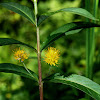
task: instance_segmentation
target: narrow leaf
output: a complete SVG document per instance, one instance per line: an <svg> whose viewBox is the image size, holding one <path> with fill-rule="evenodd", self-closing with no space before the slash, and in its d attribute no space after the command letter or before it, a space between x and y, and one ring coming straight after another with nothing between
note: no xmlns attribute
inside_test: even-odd
<svg viewBox="0 0 100 100"><path fill-rule="evenodd" d="M53 42L63 36L67 35L74 34L82 30L82 29L94 27L100 27L100 25L94 23L86 22L71 22L73 23L69 23L62 26L56 30L51 33L46 40L46 41L43 42L42 46L41 51L47 47Z"/></svg>
<svg viewBox="0 0 100 100"><path fill-rule="evenodd" d="M37 73L36 75L33 71L29 70L33 76L33 77L29 74L23 66L19 66L14 64L8 63L1 63L0 66L0 72L12 73L25 77L33 80L38 81L38 78Z"/></svg>
<svg viewBox="0 0 100 100"><path fill-rule="evenodd" d="M24 45L33 49L34 49L35 53L36 52L38 51L33 47L29 45L19 41L11 38L0 38L0 46L8 45L15 44L19 44Z"/></svg>
<svg viewBox="0 0 100 100"><path fill-rule="evenodd" d="M60 12L69 12L80 15L93 20L99 20L97 19L90 13L86 10L82 8L78 8L72 7L74 8L66 8L62 9L52 12L47 13L40 15L38 22L38 26L39 25L46 19L52 15L53 15Z"/></svg>
<svg viewBox="0 0 100 100"><path fill-rule="evenodd" d="M74 74L68 77L60 76L58 72L57 74L53 75L50 77L44 80L44 81L48 81L56 83L60 83L72 86L84 92L92 97L97 100L100 100L100 85L85 77L78 75Z"/></svg>
<svg viewBox="0 0 100 100"><path fill-rule="evenodd" d="M19 3L10 2L8 3L0 3L0 5L16 13L20 14L20 15L25 17L27 19L33 24L35 24L35 19L33 11L29 8L23 5L17 4Z"/></svg>

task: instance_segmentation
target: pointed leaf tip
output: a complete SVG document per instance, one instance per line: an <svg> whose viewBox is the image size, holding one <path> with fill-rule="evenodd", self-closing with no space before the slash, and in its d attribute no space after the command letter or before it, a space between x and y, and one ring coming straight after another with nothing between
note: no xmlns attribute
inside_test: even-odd
<svg viewBox="0 0 100 100"><path fill-rule="evenodd" d="M71 75L67 77L65 77L61 75L53 74L55 75L51 75L51 76L44 79L45 82L48 81L56 83L62 83L63 84L72 86L84 92L90 96L97 100L100 100L100 85L87 78L86 77L74 74Z"/></svg>
<svg viewBox="0 0 100 100"><path fill-rule="evenodd" d="M75 14L80 15L87 18L94 20L98 20L97 21L99 20L97 19L89 12L85 9L81 8L72 7L70 8L66 8L58 10L53 12L45 13L39 16L38 21L38 26L45 20L51 16L57 13L62 12L70 12Z"/></svg>
<svg viewBox="0 0 100 100"><path fill-rule="evenodd" d="M47 47L52 43L63 36L64 36L67 35L65 36L69 35L74 34L79 32L83 29L95 27L100 27L100 25L98 24L93 23L89 22L72 22L67 24L66 24L60 27L51 33L43 43L41 49L41 51Z"/></svg>
<svg viewBox="0 0 100 100"><path fill-rule="evenodd" d="M35 18L34 14L32 10L26 6L16 3L12 2L9 2L5 3L0 3L0 5L16 13L20 14L20 15L25 17L27 19L33 24L35 24Z"/></svg>

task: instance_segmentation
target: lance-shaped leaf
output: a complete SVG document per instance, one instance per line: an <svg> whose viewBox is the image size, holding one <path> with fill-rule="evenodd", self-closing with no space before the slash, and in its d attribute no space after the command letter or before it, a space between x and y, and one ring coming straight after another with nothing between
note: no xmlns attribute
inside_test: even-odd
<svg viewBox="0 0 100 100"><path fill-rule="evenodd" d="M62 26L50 34L46 40L46 41L43 42L41 49L41 51L45 48L47 47L53 42L63 36L66 35L74 34L82 30L82 29L94 27L100 27L100 25L94 23L86 22L71 22L73 23L69 23Z"/></svg>
<svg viewBox="0 0 100 100"><path fill-rule="evenodd" d="M14 39L10 38L0 38L0 46L8 45L15 44L19 44L24 45L33 49L34 49L35 53L36 52L38 51L33 47L27 44Z"/></svg>
<svg viewBox="0 0 100 100"><path fill-rule="evenodd" d="M74 74L68 77L60 76L58 72L57 74L51 76L44 80L45 82L48 81L56 83L60 83L72 86L84 92L92 97L97 100L100 100L100 85L87 78L86 77Z"/></svg>
<svg viewBox="0 0 100 100"><path fill-rule="evenodd" d="M25 77L33 80L38 81L38 78L37 73L36 75L33 71L29 70L31 72L32 76L30 74L23 66L19 66L14 64L8 63L1 63L0 66L0 72L12 73Z"/></svg>
<svg viewBox="0 0 100 100"><path fill-rule="evenodd" d="M99 20L97 19L90 13L86 10L82 8L78 8L72 7L74 8L66 8L58 10L53 12L45 13L39 16L38 21L38 25L39 25L46 19L52 15L53 15L60 12L69 12L80 15L93 20Z"/></svg>
<svg viewBox="0 0 100 100"><path fill-rule="evenodd" d="M0 5L16 13L20 14L20 15L25 17L27 19L33 24L35 24L35 19L33 11L29 8L23 5L21 5L17 3L11 2L7 2L9 3L0 3Z"/></svg>

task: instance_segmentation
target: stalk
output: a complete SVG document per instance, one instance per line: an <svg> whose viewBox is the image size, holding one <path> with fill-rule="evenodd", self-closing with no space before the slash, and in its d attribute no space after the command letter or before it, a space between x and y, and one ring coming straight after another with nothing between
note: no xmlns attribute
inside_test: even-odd
<svg viewBox="0 0 100 100"><path fill-rule="evenodd" d="M91 78L89 79L93 79L93 62L94 64L93 60L94 56L95 44L95 28L91 28L93 29L87 29L86 32L86 77ZM94 0L93 5L94 3L93 8L93 12L92 12L95 18L97 14L97 12L99 0ZM87 4L91 4L90 3L91 0L86 0L86 8L90 13L91 9L90 10L91 7ZM89 19L86 19L86 21L90 21ZM96 22L94 21L92 21L92 22Z"/></svg>
<svg viewBox="0 0 100 100"><path fill-rule="evenodd" d="M24 62L22 62L27 72L34 78L34 77L31 73L27 68Z"/></svg>
<svg viewBox="0 0 100 100"><path fill-rule="evenodd" d="M91 51L92 47L90 47L94 45L92 45L93 41L90 40L93 38L93 34L91 34L91 31L89 27L87 30L86 28L86 77L91 79L92 77L92 71L93 65L92 67L93 61L93 53L91 53ZM90 13L91 9L90 11L90 5L89 7L90 3L90 0L85 0L85 5L86 11L87 9ZM89 97L86 93L86 98L89 100L91 99L90 96ZM90 20L86 18L86 22L87 20L89 23ZM93 51L93 50L92 49L92 51Z"/></svg>
<svg viewBox="0 0 100 100"><path fill-rule="evenodd" d="M91 34L91 29L86 29L86 77L90 78L91 80L92 76L92 69L93 65L92 67L93 63L93 51L92 53L93 49L93 47L94 43L93 45L94 40L91 40L95 38L93 38L93 34ZM86 4L85 5L87 10L90 12L90 8L89 3L90 5L90 0L86 0L85 2ZM85 20L89 22L91 20L87 19ZM91 49L92 49L92 50L91 51Z"/></svg>
<svg viewBox="0 0 100 100"><path fill-rule="evenodd" d="M93 79L93 68L94 62L93 62L95 47L95 28L91 28L93 29L87 29L86 32L86 77L90 78L88 79ZM92 0L87 0L85 1L86 5L85 3L86 8L89 12L93 13L94 17L96 17L97 13L98 6L99 0L93 0L93 6L90 7L89 5L92 3L90 1ZM93 12L91 12L91 7L93 7ZM90 98L91 97L87 96L88 100L90 100ZM89 22L91 20L87 19L85 20ZM96 21L91 21L94 22Z"/></svg>
<svg viewBox="0 0 100 100"><path fill-rule="evenodd" d="M37 40L37 54L38 62L38 66L39 80L39 90L40 96L40 100L43 100L43 86L42 77L41 64L41 58L40 45L40 39L39 30L39 26L37 24L37 16L38 12L37 5L37 0L33 0L35 1L31 0L34 2L35 14L35 22L36 26Z"/></svg>

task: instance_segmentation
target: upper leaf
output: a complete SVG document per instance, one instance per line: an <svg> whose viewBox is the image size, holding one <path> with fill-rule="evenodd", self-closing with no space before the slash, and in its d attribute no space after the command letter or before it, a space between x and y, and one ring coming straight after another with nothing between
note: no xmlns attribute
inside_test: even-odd
<svg viewBox="0 0 100 100"><path fill-rule="evenodd" d="M42 46L41 51L47 47L53 42L61 37L65 35L68 35L77 33L83 29L87 28L96 27L100 27L100 25L94 23L86 22L71 22L73 23L69 23L62 26L56 30L51 33L46 40L46 41L43 42Z"/></svg>
<svg viewBox="0 0 100 100"><path fill-rule="evenodd" d="M0 3L0 5L1 5L6 8L21 15L25 17L27 19L33 24L35 24L35 19L33 11L29 8L23 5L21 5L17 3L11 2L7 2L9 3Z"/></svg>
<svg viewBox="0 0 100 100"><path fill-rule="evenodd" d="M8 45L15 44L19 44L24 45L33 49L34 49L35 53L36 52L38 51L33 47L29 45L19 41L11 38L0 38L0 46Z"/></svg>
<svg viewBox="0 0 100 100"><path fill-rule="evenodd" d="M33 71L29 70L33 76L33 77L29 74L23 66L19 66L14 64L8 63L1 63L0 66L0 72L12 73L25 77L33 80L38 81L38 78L37 73L36 75Z"/></svg>
<svg viewBox="0 0 100 100"><path fill-rule="evenodd" d="M68 77L61 76L57 73L58 74L53 75L50 77L44 80L44 81L48 81L56 83L60 83L72 86L86 93L92 97L97 100L100 100L100 85L85 77L78 75L74 74Z"/></svg>
<svg viewBox="0 0 100 100"><path fill-rule="evenodd" d="M38 25L39 25L46 19L52 15L53 15L60 12L69 12L80 15L93 20L99 20L97 19L90 13L86 10L82 8L78 8L72 7L74 8L66 8L62 9L52 12L47 13L40 15L38 21Z"/></svg>

